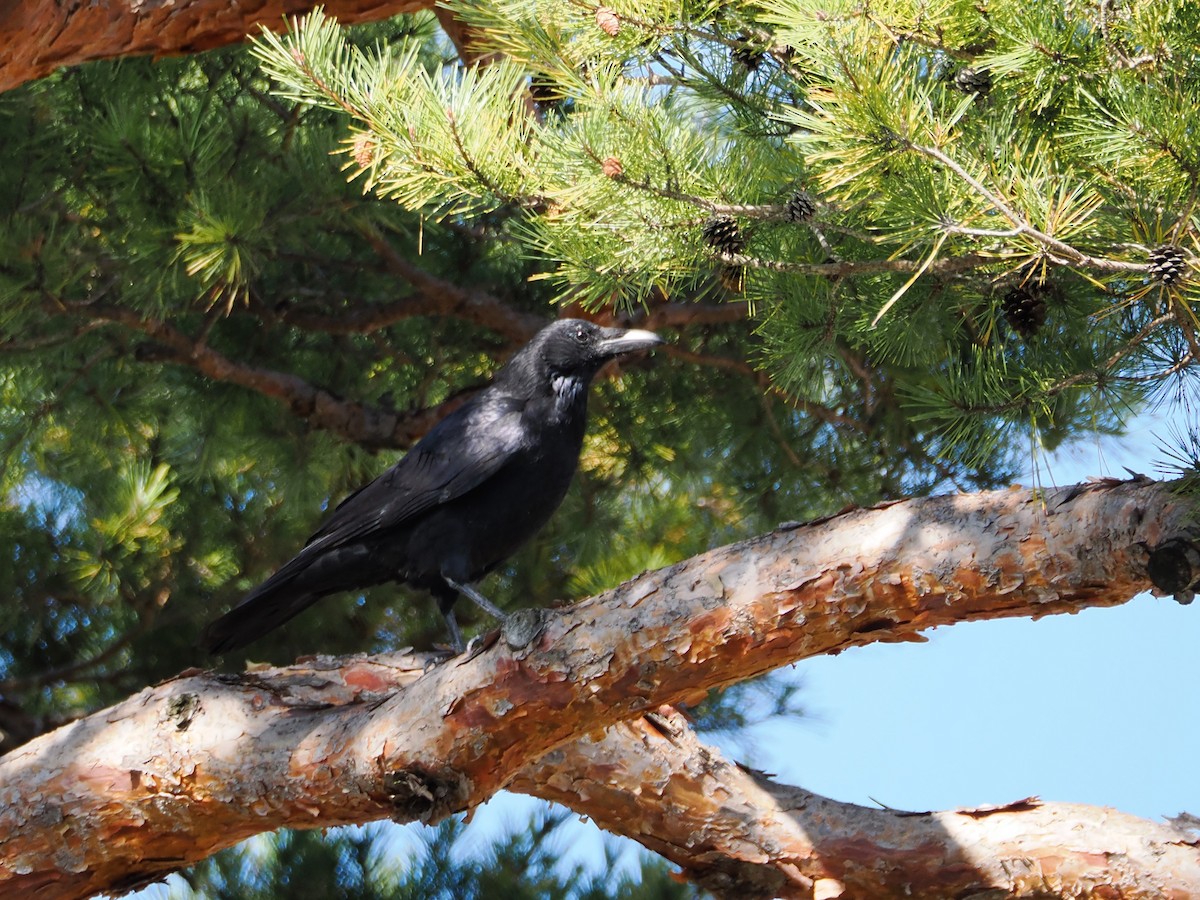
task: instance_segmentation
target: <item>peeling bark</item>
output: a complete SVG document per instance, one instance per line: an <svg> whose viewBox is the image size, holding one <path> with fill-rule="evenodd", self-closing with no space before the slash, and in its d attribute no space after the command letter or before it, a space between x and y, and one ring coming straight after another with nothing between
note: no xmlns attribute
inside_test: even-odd
<svg viewBox="0 0 1200 900"><path fill-rule="evenodd" d="M156 57L194 53L242 41L260 27L281 28L284 16L303 15L319 5L344 25L379 20L393 15L433 8L433 0L328 0L320 5L306 0L263 0L247 4L193 0L179 4L166 0L66 0L13 0L0 6L0 92L44 76L58 68L97 59L150 54Z"/></svg>
<svg viewBox="0 0 1200 900"><path fill-rule="evenodd" d="M1108 809L1027 799L1001 807L920 813L870 808L834 801L739 767L702 743L677 711L665 709L554 750L520 772L508 788L560 803L588 816L603 829L630 837L681 867L685 877L721 896L744 898L842 898L953 900L965 897L1154 900L1200 897L1200 853L1193 833Z"/></svg>
<svg viewBox="0 0 1200 900"><path fill-rule="evenodd" d="M39 898L75 897L160 876L252 834L288 825L315 827L383 818L431 820L479 804L548 750L657 708L813 655L877 641L920 640L920 630L964 620L1051 614L1119 604L1151 586L1146 566L1156 547L1192 540L1190 508L1161 484L1110 482L1039 494L1018 490L914 500L788 527L642 576L550 616L537 638L519 650L499 640L474 659L453 661L421 675L413 690L414 663L384 657L236 676L190 672L34 741L0 759L0 892L40 890Z"/></svg>

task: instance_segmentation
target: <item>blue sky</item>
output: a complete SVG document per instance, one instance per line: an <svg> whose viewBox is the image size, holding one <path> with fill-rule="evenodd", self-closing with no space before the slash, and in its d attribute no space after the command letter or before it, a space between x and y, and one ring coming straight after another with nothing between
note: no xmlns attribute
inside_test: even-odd
<svg viewBox="0 0 1200 900"><path fill-rule="evenodd" d="M801 680L808 717L794 722L772 722L753 737L754 762L785 780L840 800L918 810L1007 802L1026 796L1110 806L1148 818L1200 810L1200 783L1189 760L1200 739L1200 665L1195 648L1200 632L1200 603L1187 606L1145 594L1118 608L1086 610L1076 615L970 623L927 632L927 644L879 644L798 663L787 676ZM1170 434L1165 421L1145 415L1122 440L1081 445L1043 461L1042 484L1072 484L1091 475L1127 476L1122 466L1154 476Z"/></svg>
<svg viewBox="0 0 1200 900"><path fill-rule="evenodd" d="M877 645L799 664L793 672L803 681L810 717L794 723L773 723L758 734L756 763L786 780L840 800L918 810L1007 802L1032 794L1048 799L1110 806L1151 818L1200 808L1200 786L1187 750L1200 744L1200 700L1197 696L1196 610L1146 595L1123 607L1041 619L974 623L934 631L927 645Z"/></svg>

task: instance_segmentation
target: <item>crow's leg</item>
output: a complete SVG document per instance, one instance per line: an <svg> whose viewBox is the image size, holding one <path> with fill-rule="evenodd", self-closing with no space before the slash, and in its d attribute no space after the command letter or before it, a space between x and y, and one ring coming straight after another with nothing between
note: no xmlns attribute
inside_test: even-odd
<svg viewBox="0 0 1200 900"><path fill-rule="evenodd" d="M438 610L442 616L449 634L451 644L456 654L461 654L465 648L462 634L453 612L453 606L458 596L458 590L448 584L443 583L430 588L430 593L434 596Z"/></svg>
<svg viewBox="0 0 1200 900"><path fill-rule="evenodd" d="M447 608L441 611L448 630L450 634L450 638L453 648L457 654L461 654L465 648L463 637L452 609Z"/></svg>
<svg viewBox="0 0 1200 900"><path fill-rule="evenodd" d="M507 619L507 615L469 584L459 583L443 574L444 581L456 591L463 594L471 600L482 610L494 618L502 622Z"/></svg>

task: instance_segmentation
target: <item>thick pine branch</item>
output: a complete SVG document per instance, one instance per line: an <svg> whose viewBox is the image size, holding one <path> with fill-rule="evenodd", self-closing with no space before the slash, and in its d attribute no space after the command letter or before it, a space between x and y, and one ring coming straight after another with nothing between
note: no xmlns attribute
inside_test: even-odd
<svg viewBox="0 0 1200 900"><path fill-rule="evenodd" d="M285 16L305 15L319 5L343 24L355 24L433 8L433 0L328 0L320 5L306 0L275 0L247 5L207 0L191 0L185 3L102 0L86 3L61 3L50 0L14 0L0 17L0 92L44 76L58 68L93 60L135 55L171 56L194 53L243 41L247 36L259 33L259 27L281 28Z"/></svg>
<svg viewBox="0 0 1200 900"><path fill-rule="evenodd" d="M192 671L36 740L0 759L0 893L71 898L158 877L255 833L284 826L315 827L385 818L433 820L484 801L545 752L625 720L807 657L882 640L919 640L923 629L965 620L1044 615L1119 604L1151 586L1151 571L1161 587L1185 596L1200 571L1189 504L1162 485L1139 479L1039 493L1016 490L908 501L789 527L640 576L602 595L550 615L533 638L500 640L472 660L449 662L421 676L412 690L413 666L397 665L395 678L380 674L393 659L328 661L328 672L259 673L231 676Z"/></svg>
<svg viewBox="0 0 1200 900"><path fill-rule="evenodd" d="M1194 834L1109 809L1028 799L997 807L914 813L837 802L740 767L700 741L680 714L666 707L643 718L615 725L601 736L584 738L554 751L521 771L508 788L563 804L608 831L630 837L681 867L685 877L720 896L744 898L844 898L955 900L962 897L1041 898L1156 900L1168 896L1200 896L1200 856Z"/></svg>

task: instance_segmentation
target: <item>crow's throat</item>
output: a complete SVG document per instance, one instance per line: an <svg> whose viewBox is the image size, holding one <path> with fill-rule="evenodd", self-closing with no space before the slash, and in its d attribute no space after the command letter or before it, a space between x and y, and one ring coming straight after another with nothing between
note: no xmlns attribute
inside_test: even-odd
<svg viewBox="0 0 1200 900"><path fill-rule="evenodd" d="M586 402L586 394L588 386L587 380L574 375L557 374L551 377L551 385L555 400L555 413L560 416L568 416L577 415Z"/></svg>

